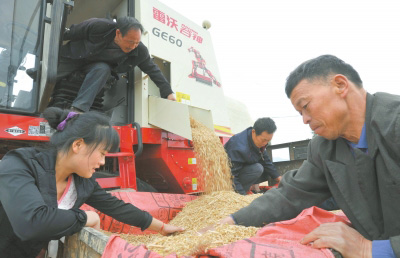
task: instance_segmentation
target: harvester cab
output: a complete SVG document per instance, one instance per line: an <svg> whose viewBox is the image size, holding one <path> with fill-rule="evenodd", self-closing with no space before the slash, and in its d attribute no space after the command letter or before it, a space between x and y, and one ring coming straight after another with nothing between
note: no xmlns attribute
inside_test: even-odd
<svg viewBox="0 0 400 258"><path fill-rule="evenodd" d="M46 0L16 1L18 0L1 1L0 16L1 25L0 52L0 139L4 147L0 153L0 158L9 150L17 147L39 145L47 142L52 132L46 122L38 116L48 106L68 107L76 95L84 75L76 73L61 81L57 81L58 54L63 41L63 31L71 25L93 17L115 19L125 16L132 16L138 19L145 28L141 40L148 48L151 56L171 85L176 97L176 102L160 98L160 93L154 82L137 67L126 73L114 75L97 97L91 109L100 111L110 116L121 139L120 152L108 155L106 164L98 174L98 181L104 188L127 188L147 190L174 193L196 193L202 190L198 183L197 162L193 151L190 116L216 132L221 137L230 137L231 131L221 81L209 31L188 19L157 0Z"/></svg>

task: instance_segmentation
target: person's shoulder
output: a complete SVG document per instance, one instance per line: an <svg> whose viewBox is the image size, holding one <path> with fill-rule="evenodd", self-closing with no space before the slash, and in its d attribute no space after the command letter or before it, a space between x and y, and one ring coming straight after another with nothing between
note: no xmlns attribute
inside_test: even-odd
<svg viewBox="0 0 400 258"><path fill-rule="evenodd" d="M376 124L377 127L381 128L380 130L387 130L387 124L394 124L390 121L398 120L400 112L400 96L392 94L380 92L372 95L372 97L368 97L367 108L367 114L370 118L372 123Z"/></svg>
<svg viewBox="0 0 400 258"><path fill-rule="evenodd" d="M107 24L116 25L116 21L115 23L113 20L105 18L94 18L96 17L85 20L85 22L92 23L96 23Z"/></svg>
<svg viewBox="0 0 400 258"><path fill-rule="evenodd" d="M33 147L27 147L23 148L20 148L12 150L6 153L7 154L3 157L15 156L20 157L26 159L28 159L34 157L39 151L37 148Z"/></svg>
<svg viewBox="0 0 400 258"><path fill-rule="evenodd" d="M227 145L225 146L232 149L234 148L238 148L242 149L244 147L242 146L247 146L248 138L248 132L249 128L251 131L251 126L243 131L236 134L231 137L225 145Z"/></svg>
<svg viewBox="0 0 400 258"><path fill-rule="evenodd" d="M27 164L30 164L30 160L34 159L35 155L39 152L36 148L32 147L24 147L26 148L21 148L12 150L6 153L2 159L0 163L3 169L9 169L12 167L14 168L24 166L22 167L30 166Z"/></svg>
<svg viewBox="0 0 400 258"><path fill-rule="evenodd" d="M379 92L374 94L372 100L371 111L366 115L370 117L369 123L367 129L367 137L370 131L374 137L376 137L377 142L379 142L387 147L389 146L392 150L396 152L400 151L398 141L400 138L400 132L398 129L400 122L400 96L392 94ZM382 136L386 141L380 141Z"/></svg>
<svg viewBox="0 0 400 258"><path fill-rule="evenodd" d="M142 42L140 41L137 47L137 50L140 52L138 53L143 55L144 54L148 55L149 53L147 46Z"/></svg>
<svg viewBox="0 0 400 258"><path fill-rule="evenodd" d="M398 95L387 93L382 92L378 92L372 95L374 96L373 100L373 106L384 108L387 110L389 109L393 111L393 108L400 108L400 96Z"/></svg>
<svg viewBox="0 0 400 258"><path fill-rule="evenodd" d="M111 30L115 29L117 23L112 20L104 18L91 18L89 19L84 21L80 24L82 27L86 27L87 29L92 30L96 33L102 33L102 32Z"/></svg>
<svg viewBox="0 0 400 258"><path fill-rule="evenodd" d="M252 127L249 127L240 132L234 135L235 136L239 138L240 136L240 138L243 137L247 137L252 129Z"/></svg>

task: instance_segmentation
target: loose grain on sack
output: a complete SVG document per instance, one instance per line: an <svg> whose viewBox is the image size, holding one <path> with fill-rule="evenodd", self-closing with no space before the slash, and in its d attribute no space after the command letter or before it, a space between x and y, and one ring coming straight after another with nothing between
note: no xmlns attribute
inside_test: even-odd
<svg viewBox="0 0 400 258"><path fill-rule="evenodd" d="M205 252L209 249L231 243L236 241L254 236L259 228L253 227L246 227L234 225L219 225L214 229L200 235L196 232L209 225L215 224L223 218L244 207L251 203L256 198L262 195L259 194L243 196L232 191L220 191L204 195L188 203L176 217L168 223L174 225L184 227L185 231L179 234L168 236L163 236L159 234L142 236L121 234L121 237L133 245L146 245L149 250L156 252L161 255L166 255L175 253L179 256L186 255L194 255Z"/></svg>

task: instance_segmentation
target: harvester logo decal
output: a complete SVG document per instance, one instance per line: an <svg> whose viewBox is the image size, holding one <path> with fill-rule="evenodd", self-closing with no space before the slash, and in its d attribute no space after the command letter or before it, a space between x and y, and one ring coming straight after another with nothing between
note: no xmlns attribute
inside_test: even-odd
<svg viewBox="0 0 400 258"><path fill-rule="evenodd" d="M25 130L22 129L16 126L9 128L4 131L14 136L17 136L25 133Z"/></svg>
<svg viewBox="0 0 400 258"><path fill-rule="evenodd" d="M221 87L221 85L213 75L211 71L207 69L206 64L206 62L201 55L199 51L198 51L192 47L188 49L189 52L193 52L195 55L196 60L192 60L192 73L187 77L192 78L194 78L199 82L212 86L214 84L213 83L219 87ZM198 69L202 69L202 73L198 73L197 71Z"/></svg>

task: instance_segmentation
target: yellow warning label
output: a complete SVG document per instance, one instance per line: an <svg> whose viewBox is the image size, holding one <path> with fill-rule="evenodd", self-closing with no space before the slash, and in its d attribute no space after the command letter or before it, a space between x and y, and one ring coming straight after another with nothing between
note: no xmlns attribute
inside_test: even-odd
<svg viewBox="0 0 400 258"><path fill-rule="evenodd" d="M196 158L188 158L188 164L196 164Z"/></svg>
<svg viewBox="0 0 400 258"><path fill-rule="evenodd" d="M197 178L192 178L192 190L197 190Z"/></svg>
<svg viewBox="0 0 400 258"><path fill-rule="evenodd" d="M190 96L189 94L185 94L181 92L176 92L176 96L177 102L180 102L186 104L190 104Z"/></svg>

